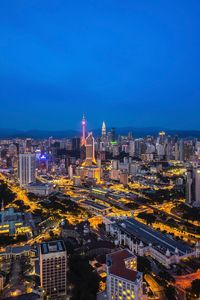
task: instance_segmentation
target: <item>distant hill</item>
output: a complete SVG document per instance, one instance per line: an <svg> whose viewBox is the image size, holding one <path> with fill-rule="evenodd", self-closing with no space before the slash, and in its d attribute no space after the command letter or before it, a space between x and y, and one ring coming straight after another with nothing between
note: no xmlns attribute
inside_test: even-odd
<svg viewBox="0 0 200 300"><path fill-rule="evenodd" d="M55 131L49 130L36 130L36 129L24 131L20 130L11 129L7 129L3 128L5 129L0 129L0 137L1 139L6 138L26 138L28 137L36 139L41 139L51 137L51 136L55 138L69 138L82 135L80 134L82 133L74 130L59 130ZM146 128L145 128L123 127L125 128L116 128L116 136L119 135L125 135L131 132L135 138L151 135L155 136L158 135L158 131L164 130L167 134L172 136L176 135L182 138L191 137L200 138L200 130L171 130L151 127L147 128ZM99 136L101 133L101 129L96 129L92 130L95 136ZM107 130L110 131L109 127Z"/></svg>

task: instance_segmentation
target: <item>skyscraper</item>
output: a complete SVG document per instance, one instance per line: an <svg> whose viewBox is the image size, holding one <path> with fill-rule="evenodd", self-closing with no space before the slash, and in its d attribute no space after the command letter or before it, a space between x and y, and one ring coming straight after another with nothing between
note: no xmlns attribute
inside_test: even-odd
<svg viewBox="0 0 200 300"><path fill-rule="evenodd" d="M194 202L195 206L200 207L200 170L199 168L195 170L195 204Z"/></svg>
<svg viewBox="0 0 200 300"><path fill-rule="evenodd" d="M116 134L114 126L111 130L111 141L114 142L116 141Z"/></svg>
<svg viewBox="0 0 200 300"><path fill-rule="evenodd" d="M79 151L80 149L80 144L81 140L80 142L80 137L74 137L76 138L72 138L72 150L75 151Z"/></svg>
<svg viewBox="0 0 200 300"><path fill-rule="evenodd" d="M94 163L96 163L95 156L95 155L94 138L92 132L90 132L87 137L86 140L86 165L90 166L91 165Z"/></svg>
<svg viewBox="0 0 200 300"><path fill-rule="evenodd" d="M63 241L62 240L56 241L45 242L40 245L39 253L40 265L40 280L41 286L44 290L47 297L47 299L56 300L62 300L66 299L67 275L67 258L66 249Z"/></svg>
<svg viewBox="0 0 200 300"><path fill-rule="evenodd" d="M86 144L86 122L84 114L83 113L82 124L82 133L81 144L82 146Z"/></svg>
<svg viewBox="0 0 200 300"><path fill-rule="evenodd" d="M106 135L106 126L104 121L103 120L102 127L102 139L105 139Z"/></svg>
<svg viewBox="0 0 200 300"><path fill-rule="evenodd" d="M184 161L184 142L182 138L179 143L179 151L180 159L179 157L180 161Z"/></svg>
<svg viewBox="0 0 200 300"><path fill-rule="evenodd" d="M20 186L24 186L30 183L35 181L35 171L36 167L35 154L29 153L25 153L27 154L19 154L19 161L18 172L20 184Z"/></svg>
<svg viewBox="0 0 200 300"><path fill-rule="evenodd" d="M192 186L193 181L192 174L193 176L192 171L188 171L186 175L186 202L187 204L191 204L193 199L193 195Z"/></svg>
<svg viewBox="0 0 200 300"><path fill-rule="evenodd" d="M186 182L186 203L198 207L200 207L200 168L196 168L198 169L193 169L188 171L187 173Z"/></svg>

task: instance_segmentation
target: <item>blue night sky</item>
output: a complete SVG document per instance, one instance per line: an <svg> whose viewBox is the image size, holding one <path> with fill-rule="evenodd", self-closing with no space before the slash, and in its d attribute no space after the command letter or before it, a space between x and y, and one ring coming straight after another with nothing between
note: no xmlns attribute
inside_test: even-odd
<svg viewBox="0 0 200 300"><path fill-rule="evenodd" d="M89 127L93 128L100 127L103 120L110 126L157 127L181 129L200 129L200 25L200 0L51 0L5 0L0 2L0 128L33 129L79 129L82 112L85 112Z"/></svg>

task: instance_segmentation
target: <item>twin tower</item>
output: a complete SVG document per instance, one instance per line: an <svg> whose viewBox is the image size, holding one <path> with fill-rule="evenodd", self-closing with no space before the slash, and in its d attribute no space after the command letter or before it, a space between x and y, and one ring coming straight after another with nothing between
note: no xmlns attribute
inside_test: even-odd
<svg viewBox="0 0 200 300"><path fill-rule="evenodd" d="M96 164L95 153L95 141L92 132L89 132L86 138L86 121L85 116L83 113L82 124L82 131L81 146L85 146L86 150L86 157L85 164L89 166L93 164ZM106 137L106 127L105 122L103 122L102 127L102 138L105 137Z"/></svg>

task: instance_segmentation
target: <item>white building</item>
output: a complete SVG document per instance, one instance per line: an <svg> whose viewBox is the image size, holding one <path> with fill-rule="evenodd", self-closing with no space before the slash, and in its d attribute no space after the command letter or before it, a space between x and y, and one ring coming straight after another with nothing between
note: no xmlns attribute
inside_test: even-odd
<svg viewBox="0 0 200 300"><path fill-rule="evenodd" d="M132 218L124 218L123 221L104 218L104 222L106 226L106 231L110 234L115 237L116 241L119 245L128 246L129 249L134 253L141 256L150 256L162 264L167 268L170 268L171 264L178 263L183 259L191 257L200 257L200 248L198 243L193 248L188 245L184 243L179 242L153 229L148 226L141 223L137 221Z"/></svg>
<svg viewBox="0 0 200 300"><path fill-rule="evenodd" d="M196 169L195 172L195 201L194 205L198 207L200 207L200 169Z"/></svg>
<svg viewBox="0 0 200 300"><path fill-rule="evenodd" d="M135 154L135 141L133 140L129 142L129 154L132 158Z"/></svg>
<svg viewBox="0 0 200 300"><path fill-rule="evenodd" d="M30 193L32 193L39 196L46 196L50 195L53 191L53 186L50 184L40 183L32 182L27 185L27 191Z"/></svg>
<svg viewBox="0 0 200 300"><path fill-rule="evenodd" d="M18 172L19 176L20 186L25 186L30 183L35 181L35 171L36 167L35 160L35 154L28 153L26 154L19 154L19 167Z"/></svg>
<svg viewBox="0 0 200 300"><path fill-rule="evenodd" d="M108 255L107 256L107 300L139 300L143 299L143 278L142 273L137 271L137 258L131 251L127 249L123 249Z"/></svg>
<svg viewBox="0 0 200 300"><path fill-rule="evenodd" d="M47 297L47 299L66 299L67 279L67 255L65 246L62 240L58 241L43 242L40 246L40 278L41 286L44 290Z"/></svg>

